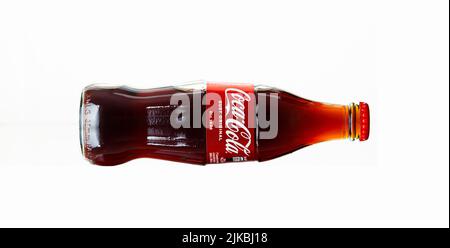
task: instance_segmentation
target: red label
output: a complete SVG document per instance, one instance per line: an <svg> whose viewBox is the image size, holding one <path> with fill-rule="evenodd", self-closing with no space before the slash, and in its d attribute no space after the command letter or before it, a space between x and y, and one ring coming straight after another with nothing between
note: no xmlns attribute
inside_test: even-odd
<svg viewBox="0 0 450 248"><path fill-rule="evenodd" d="M254 86L250 84L207 83L206 94L206 102L207 106L206 113L206 139L207 163L217 163L232 162L249 161L255 159L255 105Z"/></svg>

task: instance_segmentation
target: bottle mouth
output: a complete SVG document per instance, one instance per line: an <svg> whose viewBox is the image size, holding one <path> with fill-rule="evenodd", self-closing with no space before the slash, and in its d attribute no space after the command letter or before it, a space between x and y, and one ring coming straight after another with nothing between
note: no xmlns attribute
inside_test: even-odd
<svg viewBox="0 0 450 248"><path fill-rule="evenodd" d="M360 134L359 139L360 141L364 141L368 139L369 138L370 130L370 116L369 105L366 103L362 102L361 101L359 105L360 123Z"/></svg>
<svg viewBox="0 0 450 248"><path fill-rule="evenodd" d="M350 140L357 140L364 141L368 140L370 131L370 113L368 103L361 102L358 104L352 103L348 106L349 110L349 124L348 122L349 130L349 136Z"/></svg>

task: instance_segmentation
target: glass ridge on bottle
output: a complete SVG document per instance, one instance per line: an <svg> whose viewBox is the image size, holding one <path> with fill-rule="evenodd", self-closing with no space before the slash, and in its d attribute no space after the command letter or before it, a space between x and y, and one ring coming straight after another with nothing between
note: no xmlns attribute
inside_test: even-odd
<svg viewBox="0 0 450 248"><path fill-rule="evenodd" d="M264 86L255 86L248 84L214 83L210 82L152 89L136 89L124 86L89 85L82 90L80 109L80 142L83 156L93 164L110 166L120 164L139 158L153 158L195 164L249 161L267 161L316 143L337 139L368 140L370 124L369 108L366 103L343 105L322 103L305 99L275 88Z"/></svg>

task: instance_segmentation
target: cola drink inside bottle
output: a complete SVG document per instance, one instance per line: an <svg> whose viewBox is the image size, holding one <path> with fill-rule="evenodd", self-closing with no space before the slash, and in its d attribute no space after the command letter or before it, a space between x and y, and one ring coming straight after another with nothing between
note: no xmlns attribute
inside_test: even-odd
<svg viewBox="0 0 450 248"><path fill-rule="evenodd" d="M343 105L322 103L305 99L284 91L271 87L248 84L200 82L199 83L151 89L137 89L124 86L114 86L91 85L84 88L81 99L80 112L80 142L83 155L92 163L100 165L115 165L139 158L152 158L197 164L249 161L255 160L262 161L270 160L310 145L325 141L338 139L367 140L369 136L369 106L365 103Z"/></svg>

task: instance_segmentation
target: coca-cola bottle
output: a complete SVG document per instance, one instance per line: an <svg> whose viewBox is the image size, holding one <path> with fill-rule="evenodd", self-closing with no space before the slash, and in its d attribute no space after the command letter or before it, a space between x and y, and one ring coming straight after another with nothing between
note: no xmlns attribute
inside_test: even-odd
<svg viewBox="0 0 450 248"><path fill-rule="evenodd" d="M334 139L367 140L369 136L369 106L365 103L344 105L328 104L305 99L272 87L245 84L200 82L186 85L143 90L122 86L117 87L96 85L87 86L82 93L80 111L80 138L82 153L90 162L100 165L116 165L138 158L155 158L197 164L249 161L265 161L281 156L312 144Z"/></svg>

